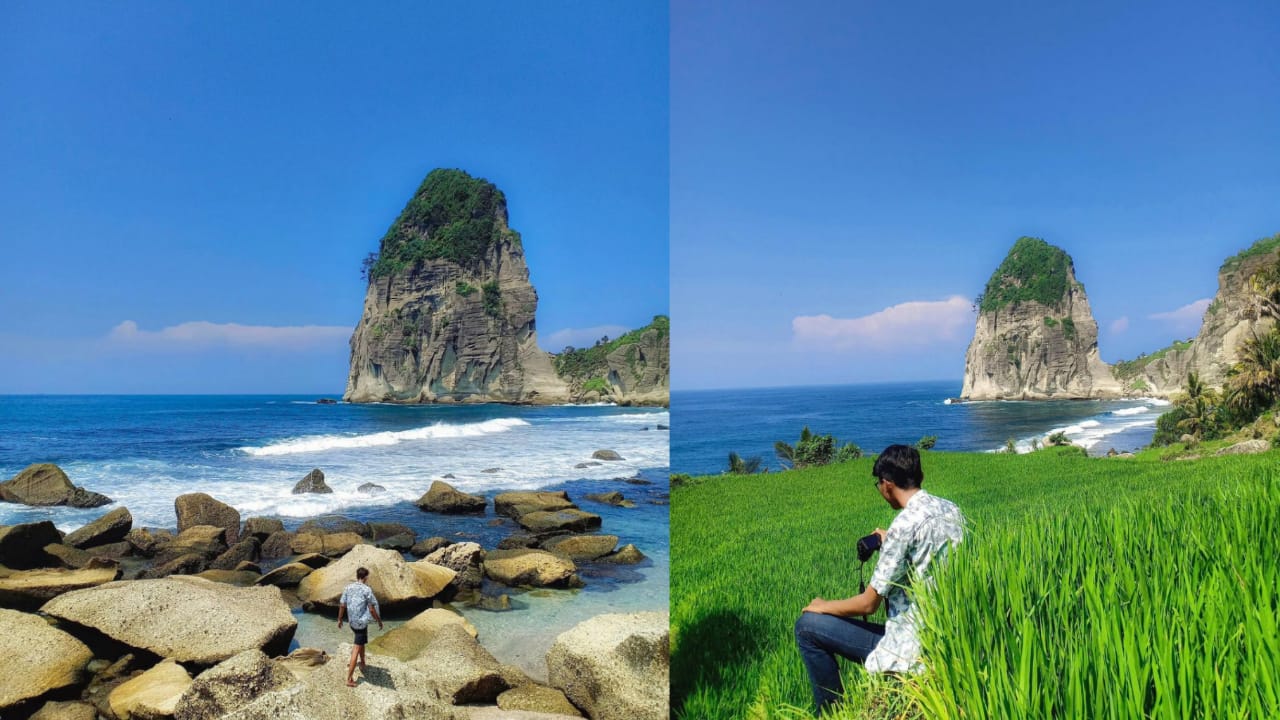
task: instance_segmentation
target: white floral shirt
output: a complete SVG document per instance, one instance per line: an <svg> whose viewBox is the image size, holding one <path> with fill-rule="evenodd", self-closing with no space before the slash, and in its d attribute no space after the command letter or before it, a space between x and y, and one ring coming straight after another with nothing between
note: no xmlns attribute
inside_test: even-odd
<svg viewBox="0 0 1280 720"><path fill-rule="evenodd" d="M962 541L964 519L956 505L950 501L934 496L921 489L910 498L888 529L870 585L887 601L887 618L884 637L866 659L865 666L868 672L918 672L923 669L919 659L920 647L915 620L915 609L908 591L919 578L926 578L934 558L944 559L949 546Z"/></svg>
<svg viewBox="0 0 1280 720"><path fill-rule="evenodd" d="M379 608L378 602L372 589L366 584L359 582L355 582L346 586L340 600L341 605L345 606L351 628L359 630L367 628L369 623L373 619L369 607Z"/></svg>

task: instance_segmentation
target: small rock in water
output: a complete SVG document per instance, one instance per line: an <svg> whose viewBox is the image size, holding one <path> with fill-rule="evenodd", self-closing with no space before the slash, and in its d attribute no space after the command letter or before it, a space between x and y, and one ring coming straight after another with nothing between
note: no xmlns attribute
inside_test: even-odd
<svg viewBox="0 0 1280 720"><path fill-rule="evenodd" d="M482 596L473 606L479 609L498 612L511 610L512 607L509 595L504 593L497 596Z"/></svg>
<svg viewBox="0 0 1280 720"><path fill-rule="evenodd" d="M442 479L456 479L455 475L451 473L448 473L444 475L443 474Z"/></svg>
<svg viewBox="0 0 1280 720"><path fill-rule="evenodd" d="M615 451L607 449L596 450L592 455L593 459L608 461L620 461L625 459Z"/></svg>
<svg viewBox="0 0 1280 720"><path fill-rule="evenodd" d="M499 467L495 467L491 468L488 468L481 471L483 473L492 474L500 472L503 469Z"/></svg>
<svg viewBox="0 0 1280 720"><path fill-rule="evenodd" d="M380 494L386 492L386 488L374 483L368 482L361 485L357 488L357 491L364 494Z"/></svg>
<svg viewBox="0 0 1280 720"><path fill-rule="evenodd" d="M500 518L496 518L489 521L487 524L488 527L497 527L506 524L504 520Z"/></svg>
<svg viewBox="0 0 1280 720"><path fill-rule="evenodd" d="M329 398L321 398L316 401L317 404L328 405L337 404L336 400Z"/></svg>
<svg viewBox="0 0 1280 720"><path fill-rule="evenodd" d="M313 470L294 486L291 494L304 494L309 493L330 494L334 491L325 483L325 477L323 472L318 468Z"/></svg>
<svg viewBox="0 0 1280 720"><path fill-rule="evenodd" d="M653 482L637 477L624 479L624 482L635 485L651 485Z"/></svg>
<svg viewBox="0 0 1280 720"><path fill-rule="evenodd" d="M583 469L593 467L601 466L602 464L601 462L584 462L576 464L575 467L577 469Z"/></svg>
<svg viewBox="0 0 1280 720"><path fill-rule="evenodd" d="M669 426L664 424L659 424L656 426L658 430L669 430Z"/></svg>

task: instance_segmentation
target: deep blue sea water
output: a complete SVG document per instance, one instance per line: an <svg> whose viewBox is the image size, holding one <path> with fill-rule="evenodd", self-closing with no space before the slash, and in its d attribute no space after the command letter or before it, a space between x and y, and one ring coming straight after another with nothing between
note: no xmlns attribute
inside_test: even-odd
<svg viewBox="0 0 1280 720"><path fill-rule="evenodd" d="M48 519L69 531L122 504L130 509L135 526L175 527L174 499L185 492L205 492L236 507L243 516L279 517L291 528L317 515L338 513L364 521L405 522L422 537L437 535L477 541L487 548L518 529L509 521L491 528L492 504L485 519L447 517L421 512L413 503L441 475L462 491L491 495L506 489L565 489L582 508L603 516L603 530L635 545L651 559L645 565L588 576L586 589L513 596L518 611L502 613L463 610L480 631L483 643L498 657L539 675L542 657L557 634L596 614L668 608L668 431L657 428L670 422L666 410L593 406L526 407L495 405L449 406L321 405L311 396L0 396L0 481L34 462L54 462L63 468L74 483L111 497L117 504L95 509L35 508L0 502L0 525ZM328 646L346 638L333 632L331 620L300 616L299 642ZM312 468L322 468L333 495L292 495L292 487ZM617 490L638 504L632 510L582 500L584 494ZM598 449L615 449L625 460L576 469ZM366 481L383 486L387 492L373 496L356 491ZM644 478L650 485L625 484L621 478Z"/></svg>
<svg viewBox="0 0 1280 720"><path fill-rule="evenodd" d="M1150 443L1157 417L1165 409L1166 401L1147 399L1115 401L1008 401L947 404L948 399L960 395L961 382L925 382L730 390L679 391L672 394L672 471L703 475L724 471L731 450L744 457L761 456L768 467L781 468L772 447L778 439L794 444L805 424L814 432L833 435L841 442L854 442L869 454L895 443L913 444L926 435L937 435L937 450L988 451L999 449L1012 437L1025 452L1033 440L1063 429L1072 441L1086 447L1092 454L1137 449Z"/></svg>

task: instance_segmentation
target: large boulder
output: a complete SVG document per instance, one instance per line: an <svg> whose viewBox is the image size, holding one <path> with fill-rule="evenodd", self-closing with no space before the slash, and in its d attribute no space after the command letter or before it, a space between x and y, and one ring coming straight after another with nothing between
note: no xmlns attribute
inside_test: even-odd
<svg viewBox="0 0 1280 720"><path fill-rule="evenodd" d="M187 553L173 558L145 570L138 574L138 579L156 579L179 575L194 575L204 572L208 567L208 558L200 553Z"/></svg>
<svg viewBox="0 0 1280 720"><path fill-rule="evenodd" d="M610 535L571 535L569 536L557 536L542 543L542 548L551 552L563 555L575 561L588 561L597 559L614 551L619 540L618 536Z"/></svg>
<svg viewBox="0 0 1280 720"><path fill-rule="evenodd" d="M228 546L225 540L226 533L225 528L211 525L197 525L184 530L171 541L162 546L156 555L162 561L185 554L198 554L210 561L226 551Z"/></svg>
<svg viewBox="0 0 1280 720"><path fill-rule="evenodd" d="M1268 441L1260 439L1253 439L1231 445L1220 450L1214 454L1219 455L1260 454L1268 451L1272 448Z"/></svg>
<svg viewBox="0 0 1280 720"><path fill-rule="evenodd" d="M96 708L89 703L77 701L51 701L46 703L28 720L97 720L98 716Z"/></svg>
<svg viewBox="0 0 1280 720"><path fill-rule="evenodd" d="M369 526L365 523L338 515L328 515L311 519L303 523L298 529L297 533L315 533L319 534L342 533L353 533L367 538L370 534Z"/></svg>
<svg viewBox="0 0 1280 720"><path fill-rule="evenodd" d="M284 558L293 554L292 543L296 536L293 532L286 531L275 531L263 543L260 549L260 558L269 559Z"/></svg>
<svg viewBox="0 0 1280 720"><path fill-rule="evenodd" d="M422 654L443 627L450 625L458 625L474 638L477 634L476 628L459 613L440 608L431 608L420 613L399 627L381 634L370 642L367 648L368 652L395 658L404 661L410 660Z"/></svg>
<svg viewBox="0 0 1280 720"><path fill-rule="evenodd" d="M499 515L514 518L533 512L549 512L576 507L569 499L565 491L515 491L498 494L494 499L495 512Z"/></svg>
<svg viewBox="0 0 1280 720"><path fill-rule="evenodd" d="M301 581L298 587L298 595L306 608L323 608L336 611L344 588L356 580L356 570L362 566L369 570L368 582L384 610L425 604L446 588L456 575L452 570L423 562L408 563L398 551L379 549L370 545L358 545L340 559L327 566L314 571Z"/></svg>
<svg viewBox="0 0 1280 720"><path fill-rule="evenodd" d="M298 624L276 587L236 587L199 578L176 576L162 579L113 582L93 588L66 593L51 600L41 610L48 615L94 629L125 644L185 663L209 665L219 662L247 649L256 648L275 654L286 650Z"/></svg>
<svg viewBox="0 0 1280 720"><path fill-rule="evenodd" d="M110 512L82 527L68 534L64 540L65 544L81 549L125 540L132 527L132 516L127 508L121 507Z"/></svg>
<svg viewBox="0 0 1280 720"><path fill-rule="evenodd" d="M647 559L645 555L637 549L634 544L627 544L614 553L601 558L604 561L619 564L637 564Z"/></svg>
<svg viewBox="0 0 1280 720"><path fill-rule="evenodd" d="M409 552L416 557L425 557L439 549L453 543L444 537L434 536L417 542L411 548Z"/></svg>
<svg viewBox="0 0 1280 720"><path fill-rule="evenodd" d="M210 564L210 569L221 570L231 570L237 567L241 562L256 562L260 556L260 542L254 537L247 537L229 548L214 559Z"/></svg>
<svg viewBox="0 0 1280 720"><path fill-rule="evenodd" d="M114 716L120 720L159 720L172 717L179 699L192 683L191 677L182 666L171 660L165 660L143 673L117 686L108 696L108 704Z"/></svg>
<svg viewBox="0 0 1280 720"><path fill-rule="evenodd" d="M175 501L175 510L177 517L177 528L180 534L189 528L204 525L226 528L225 541L229 546L239 541L240 531L240 513L234 508L213 498L205 493L192 493L179 496Z"/></svg>
<svg viewBox="0 0 1280 720"><path fill-rule="evenodd" d="M176 705L175 720L215 720L246 705L262 694L288 687L296 682L291 672L275 663L259 650L251 649L238 654L207 670L196 677Z"/></svg>
<svg viewBox="0 0 1280 720"><path fill-rule="evenodd" d="M64 593L100 585L116 580L120 573L118 567L106 568L70 570L66 569L41 569L12 572L0 578L0 606L33 611L39 608L50 599Z"/></svg>
<svg viewBox="0 0 1280 720"><path fill-rule="evenodd" d="M540 511L523 514L517 520L522 527L534 533L567 532L584 532L601 527L602 521L601 516L572 508L553 511Z"/></svg>
<svg viewBox="0 0 1280 720"><path fill-rule="evenodd" d="M291 548L294 554L321 554L331 556L338 556L346 553L356 546L366 542L362 536L351 532L338 532L326 534L303 532L294 536L291 544Z"/></svg>
<svg viewBox="0 0 1280 720"><path fill-rule="evenodd" d="M127 533L126 540L133 548L137 555L145 557L153 557L174 539L173 533L168 530L145 528L134 528Z"/></svg>
<svg viewBox="0 0 1280 720"><path fill-rule="evenodd" d="M64 544L52 543L44 546L43 551L48 555L56 559L62 567L73 569L81 569L88 566L96 560L110 562L103 559L99 559L87 552Z"/></svg>
<svg viewBox="0 0 1280 720"><path fill-rule="evenodd" d="M296 484L292 490L292 494L305 494L309 493L330 494L334 492L325 482L325 477L323 472L318 468L312 470L301 480Z"/></svg>
<svg viewBox="0 0 1280 720"><path fill-rule="evenodd" d="M619 491L610 491L612 492L588 494L584 497L589 500L618 507L626 508L630 509L636 507L635 503L626 499Z"/></svg>
<svg viewBox="0 0 1280 720"><path fill-rule="evenodd" d="M635 720L668 718L669 711L669 614L665 612L645 612L630 614L606 614L587 620L559 636L546 657L550 684L562 690L572 702L594 720Z"/></svg>
<svg viewBox="0 0 1280 720"><path fill-rule="evenodd" d="M30 465L9 480L0 484L0 501L17 503L34 506L66 506L82 508L98 507L113 502L109 497L73 485L65 473L56 465L48 463Z"/></svg>
<svg viewBox="0 0 1280 720"><path fill-rule="evenodd" d="M255 585L262 576L257 572L246 570L234 570L212 569L192 575L208 580L240 587L247 587Z"/></svg>
<svg viewBox="0 0 1280 720"><path fill-rule="evenodd" d="M273 518L254 517L245 520L242 537L249 536L256 537L260 542L264 541L274 533L284 531L284 526L281 520Z"/></svg>
<svg viewBox="0 0 1280 720"><path fill-rule="evenodd" d="M487 502L483 496L472 495L459 491L451 485L439 480L435 480L427 491L416 503L420 510L446 514L479 513L484 512Z"/></svg>
<svg viewBox="0 0 1280 720"><path fill-rule="evenodd" d="M529 684L509 689L496 698L498 708L508 711L520 711L544 713L577 717L582 717L581 712L570 703L562 691L556 689L535 684Z"/></svg>
<svg viewBox="0 0 1280 720"><path fill-rule="evenodd" d="M87 646L72 636L51 626L40 616L0 608L0 657L4 658L4 671L0 673L0 713L21 701L38 697L49 691L79 683L83 676L83 670L92 658L92 653Z"/></svg>
<svg viewBox="0 0 1280 720"><path fill-rule="evenodd" d="M449 545L434 552L424 558L426 562L451 569L457 574L452 583L459 590L475 589L480 587L483 579L483 562L485 558L485 552L478 543L471 542L463 542Z"/></svg>
<svg viewBox="0 0 1280 720"><path fill-rule="evenodd" d="M423 652L408 662L410 666L421 670L428 676L428 687L433 689L453 705L470 703L492 703L509 686L504 677L502 665L460 624L448 624L440 627Z"/></svg>
<svg viewBox="0 0 1280 720"><path fill-rule="evenodd" d="M580 581L576 574L576 565L566 558L545 551L528 549L514 549L512 550L495 550L488 553L484 563L484 570L487 576L500 583L510 586L556 587L572 587L580 585Z"/></svg>
<svg viewBox="0 0 1280 720"><path fill-rule="evenodd" d="M238 709L220 716L225 720L405 720L421 718L435 720L466 720L468 711L452 707L434 692L428 674L395 659L368 653L366 670L357 672L357 688L349 688L345 685L346 661L353 647L348 644L340 644L333 660L298 673L298 682L259 695Z"/></svg>
<svg viewBox="0 0 1280 720"><path fill-rule="evenodd" d="M256 580L256 584L263 585L272 585L280 587L290 587L298 585L304 578L311 574L313 568L303 563L293 562L282 566L262 576Z"/></svg>
<svg viewBox="0 0 1280 720"><path fill-rule="evenodd" d="M47 554L43 549L46 545L62 543L62 539L53 523L47 520L34 523L21 524L12 526L0 526L0 565L16 569L26 569L42 567L58 564L57 559Z"/></svg>

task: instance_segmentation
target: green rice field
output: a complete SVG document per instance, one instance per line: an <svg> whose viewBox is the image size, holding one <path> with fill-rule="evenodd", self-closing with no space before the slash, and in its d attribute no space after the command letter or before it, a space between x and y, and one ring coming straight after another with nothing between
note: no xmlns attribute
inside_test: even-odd
<svg viewBox="0 0 1280 720"><path fill-rule="evenodd" d="M937 575L937 589L923 600L926 673L904 682L872 682L855 663L845 665L847 700L838 717L863 720L883 718L1280 718L1280 453L1167 462L1152 454L1129 459L1086 458L1067 447L1023 455L924 453L925 489L956 502L969 520L968 536ZM671 505L672 565L672 704L675 718L810 718L812 698L791 630L799 611L815 596L843 599L859 591L855 539L891 522L894 514L872 487L870 458L835 466L752 476L710 476L674 490Z"/></svg>

